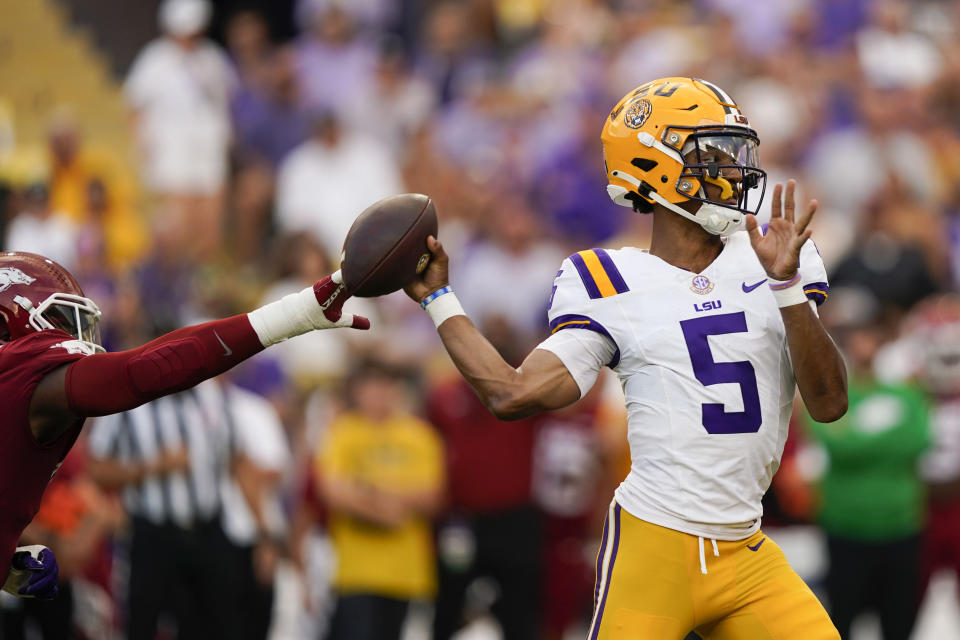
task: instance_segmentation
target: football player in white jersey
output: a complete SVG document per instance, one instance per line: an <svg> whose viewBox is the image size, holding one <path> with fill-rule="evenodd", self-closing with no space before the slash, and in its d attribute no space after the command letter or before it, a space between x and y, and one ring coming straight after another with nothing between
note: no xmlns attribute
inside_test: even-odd
<svg viewBox="0 0 960 640"><path fill-rule="evenodd" d="M770 224L762 230L755 217L767 181L757 157L758 138L733 100L716 85L694 78L664 78L643 85L623 98L608 116L602 135L609 194L617 203L654 216L651 249L587 250L566 258L556 279L548 315L552 334L515 369L504 361L468 320L448 284L447 258L439 241L428 241L435 256L425 274L405 290L431 314L449 356L493 413L506 420L570 405L588 391L604 365L618 373L626 399L632 467L612 501L598 556L594 614L588 639L682 640L691 630L710 640L833 640L840 637L817 599L787 563L780 549L760 531L761 499L779 465L797 387L812 418L823 423L839 419L847 409L846 374L840 354L820 322L814 307L828 296L827 275L807 229L817 202L796 213L793 181L774 187Z"/></svg>

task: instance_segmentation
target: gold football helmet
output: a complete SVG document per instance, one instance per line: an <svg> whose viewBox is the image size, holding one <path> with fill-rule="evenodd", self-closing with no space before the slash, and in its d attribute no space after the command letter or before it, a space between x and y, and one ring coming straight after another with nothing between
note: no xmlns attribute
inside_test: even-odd
<svg viewBox="0 0 960 640"><path fill-rule="evenodd" d="M601 135L609 194L615 203L648 213L655 203L699 224L708 232L719 235L733 232L747 213L756 213L765 192L766 174L759 166L758 137L732 99L716 85L694 78L671 77L655 80L639 87L620 100L607 119ZM702 202L694 214L678 205L690 200ZM748 193L759 186L760 194L752 208L748 204ZM705 183L720 189L719 196L712 199L706 194Z"/></svg>

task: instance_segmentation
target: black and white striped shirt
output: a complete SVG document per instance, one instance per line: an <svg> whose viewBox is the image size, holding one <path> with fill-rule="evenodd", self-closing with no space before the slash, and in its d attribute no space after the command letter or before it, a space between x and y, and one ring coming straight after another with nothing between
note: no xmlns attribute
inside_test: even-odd
<svg viewBox="0 0 960 640"><path fill-rule="evenodd" d="M235 435L234 423L224 389L216 382L208 381L194 388L150 402L130 411L96 419L89 432L88 447L93 457L131 464L153 463L164 453L174 453L184 448L189 452L189 470L145 477L140 483L129 485L122 491L125 507L131 515L143 518L155 524L173 524L184 528L213 519L221 509L220 488L223 476L228 473Z"/></svg>

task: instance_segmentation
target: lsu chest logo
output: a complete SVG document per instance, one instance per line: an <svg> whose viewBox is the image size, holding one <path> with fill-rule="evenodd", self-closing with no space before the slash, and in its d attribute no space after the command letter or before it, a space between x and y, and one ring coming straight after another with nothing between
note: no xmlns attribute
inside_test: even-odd
<svg viewBox="0 0 960 640"><path fill-rule="evenodd" d="M4 291L15 284L21 284L30 285L36 280L15 267L4 267L0 269L0 292Z"/></svg>
<svg viewBox="0 0 960 640"><path fill-rule="evenodd" d="M708 279L705 275L696 275L691 279L690 289L695 293L702 295L706 295L712 292L716 285ZM718 310L722 308L722 302L719 300L709 300L694 304L694 308L696 312L701 312L705 311Z"/></svg>

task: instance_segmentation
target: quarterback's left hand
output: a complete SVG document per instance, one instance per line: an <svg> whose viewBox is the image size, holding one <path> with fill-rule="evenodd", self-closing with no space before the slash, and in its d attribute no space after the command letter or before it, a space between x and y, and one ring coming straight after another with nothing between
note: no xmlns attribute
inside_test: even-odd
<svg viewBox="0 0 960 640"><path fill-rule="evenodd" d="M2 589L15 596L27 598L52 599L58 594L58 567L56 559L52 551L43 545L32 545L18 547L12 559L10 572Z"/></svg>
<svg viewBox="0 0 960 640"><path fill-rule="evenodd" d="M801 248L813 232L807 228L817 209L818 204L816 200L811 200L807 206L806 210L795 222L795 193L796 181L792 179L787 182L786 193L781 210L782 184L777 184L774 189L771 217L766 234L762 234L755 216L751 214L746 215L746 228L749 234L752 247L770 279L784 281L792 279L797 273Z"/></svg>

